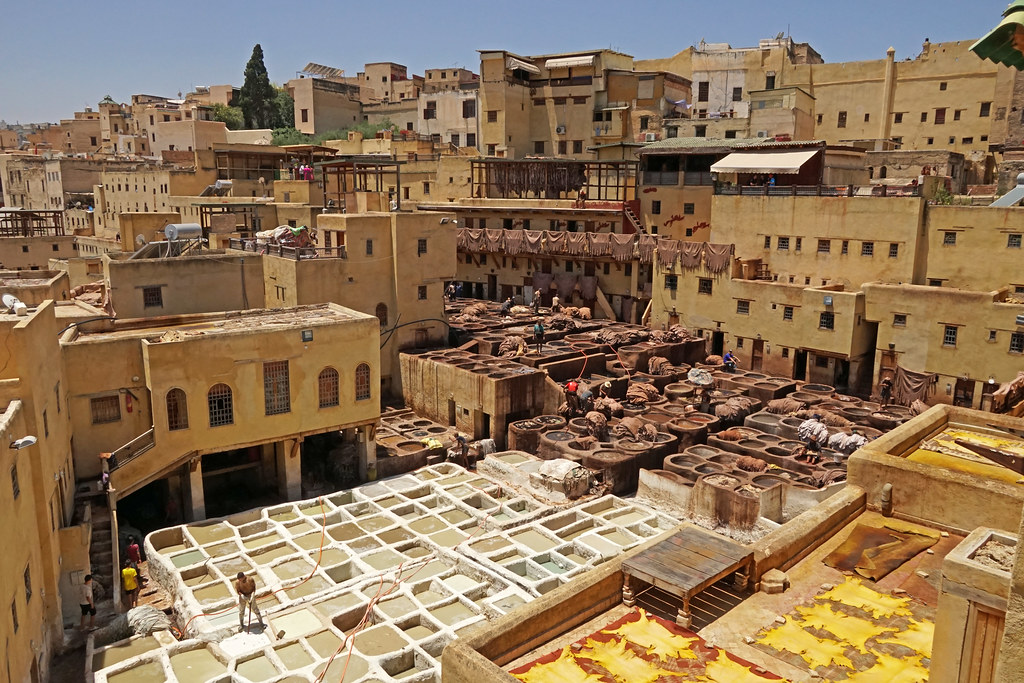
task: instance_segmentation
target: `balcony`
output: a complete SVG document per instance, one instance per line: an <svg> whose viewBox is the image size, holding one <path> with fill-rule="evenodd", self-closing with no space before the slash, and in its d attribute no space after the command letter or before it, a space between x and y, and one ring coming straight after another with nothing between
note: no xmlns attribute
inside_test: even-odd
<svg viewBox="0 0 1024 683"><path fill-rule="evenodd" d="M649 186L678 186L680 173L677 171L645 171L642 175L642 184Z"/></svg>

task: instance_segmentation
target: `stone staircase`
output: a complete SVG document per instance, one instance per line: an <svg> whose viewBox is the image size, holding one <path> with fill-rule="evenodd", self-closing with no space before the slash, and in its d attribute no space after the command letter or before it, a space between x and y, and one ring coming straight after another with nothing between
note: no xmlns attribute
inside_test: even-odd
<svg viewBox="0 0 1024 683"><path fill-rule="evenodd" d="M113 591L115 584L114 562L111 533L111 518L110 511L105 505L91 504L92 531L90 543L90 564L94 585L94 598L98 614L106 614L114 612Z"/></svg>

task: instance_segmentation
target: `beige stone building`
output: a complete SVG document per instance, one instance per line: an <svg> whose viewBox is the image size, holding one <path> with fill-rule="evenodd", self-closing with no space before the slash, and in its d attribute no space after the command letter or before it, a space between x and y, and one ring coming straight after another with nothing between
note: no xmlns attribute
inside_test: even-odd
<svg viewBox="0 0 1024 683"><path fill-rule="evenodd" d="M662 119L672 110L668 100L681 100L689 97L689 83L685 78L660 72L634 73L632 57L610 50L526 57L505 51L481 51L480 94L482 148L488 156L519 158L527 156L565 156L582 158L593 145L636 140L641 134L644 140L658 139Z"/></svg>
<svg viewBox="0 0 1024 683"><path fill-rule="evenodd" d="M360 87L344 81L340 71L332 69L329 75L320 75L311 69L319 65L310 64L299 78L292 79L287 82L286 88L295 102L295 128L304 133L311 134L318 134L334 130L341 130L357 124L361 121Z"/></svg>

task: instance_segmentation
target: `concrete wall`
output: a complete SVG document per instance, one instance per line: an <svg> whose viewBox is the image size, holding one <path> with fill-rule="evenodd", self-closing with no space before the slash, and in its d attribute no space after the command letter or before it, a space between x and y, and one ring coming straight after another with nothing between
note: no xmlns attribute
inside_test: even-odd
<svg viewBox="0 0 1024 683"><path fill-rule="evenodd" d="M739 258L761 258L782 281L792 274L798 281L807 276L818 278L824 273L832 274L831 279L855 287L869 281L919 283L923 280L925 263L922 244L925 204L922 198L840 197L717 196L713 198L712 213L714 217L713 242L734 243ZM865 242L873 244L873 256L861 255ZM828 240L829 252L819 251L818 240ZM779 237L789 237L788 248L780 249ZM897 245L898 257L890 258L889 251L892 244ZM765 247L765 237L770 238L770 248ZM847 254L843 253L843 242L847 243Z"/></svg>
<svg viewBox="0 0 1024 683"><path fill-rule="evenodd" d="M929 205L925 219L925 226L928 244L928 263L925 281L940 280L943 287L987 291L1007 286L1018 287L1024 292L1024 272L1020 266L1024 247L1011 245L1024 242L1024 209L1017 207L997 208ZM954 244L946 244L947 237L951 232ZM984 262L985 268L977 267Z"/></svg>
<svg viewBox="0 0 1024 683"><path fill-rule="evenodd" d="M263 258L255 254L243 256L223 253L165 259L114 260L104 256L105 272L112 304L120 319L221 311L256 309L264 307L264 291ZM147 306L144 300L144 288L160 287L161 306Z"/></svg>

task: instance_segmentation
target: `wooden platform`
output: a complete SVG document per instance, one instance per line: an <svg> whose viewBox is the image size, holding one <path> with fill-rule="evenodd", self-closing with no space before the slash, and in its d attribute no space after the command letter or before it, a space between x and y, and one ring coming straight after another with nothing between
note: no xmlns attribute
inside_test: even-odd
<svg viewBox="0 0 1024 683"><path fill-rule="evenodd" d="M741 545L710 532L692 526L622 562L624 576L623 603L629 607L636 603L630 583L632 577L657 587L683 599L676 618L676 623L685 628L691 627L692 617L689 604L692 597L718 581L736 572L736 589L745 590L752 568L753 552Z"/></svg>

